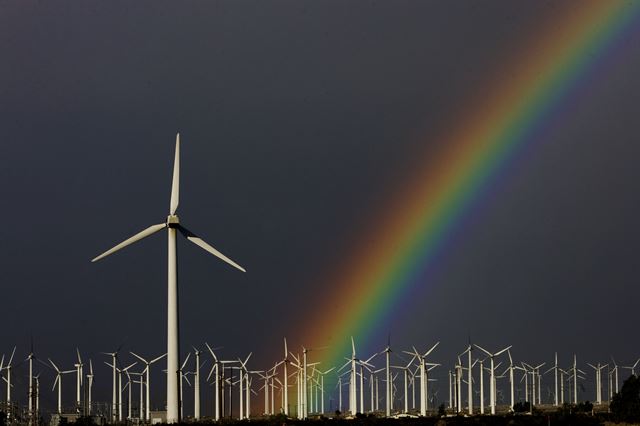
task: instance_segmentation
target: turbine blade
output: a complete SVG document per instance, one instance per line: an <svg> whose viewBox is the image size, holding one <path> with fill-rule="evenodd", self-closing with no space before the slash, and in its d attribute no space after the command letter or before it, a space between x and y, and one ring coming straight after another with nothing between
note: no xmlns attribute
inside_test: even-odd
<svg viewBox="0 0 640 426"><path fill-rule="evenodd" d="M179 202L179 176L180 172L179 168L180 156L180 137L179 132L176 136L176 144L175 153L173 174L171 194L170 207L170 215L174 215L177 209Z"/></svg>
<svg viewBox="0 0 640 426"><path fill-rule="evenodd" d="M160 360L166 356L166 353L159 356L156 358L150 361L149 364L152 364Z"/></svg>
<svg viewBox="0 0 640 426"><path fill-rule="evenodd" d="M187 355L187 356L184 361L180 369L180 370L184 369L184 368L189 360L190 358L191 353L189 352Z"/></svg>
<svg viewBox="0 0 640 426"><path fill-rule="evenodd" d="M497 352L494 356L498 356L505 352L506 351L507 351L513 346L511 345Z"/></svg>
<svg viewBox="0 0 640 426"><path fill-rule="evenodd" d="M178 226L180 231L188 240L227 263L243 272L247 271L242 267L207 243L199 237L187 229L182 226Z"/></svg>
<svg viewBox="0 0 640 426"><path fill-rule="evenodd" d="M124 241L91 260L91 262L95 262L125 247L157 232L162 229L166 227L166 224L161 224L153 225Z"/></svg>
<svg viewBox="0 0 640 426"><path fill-rule="evenodd" d="M438 341L423 355L423 359L424 358L430 354L431 352L437 348L440 342Z"/></svg>
<svg viewBox="0 0 640 426"><path fill-rule="evenodd" d="M351 364L351 360L348 360L348 361L336 371L340 372L341 371L346 367Z"/></svg>
<svg viewBox="0 0 640 426"><path fill-rule="evenodd" d="M476 344L473 345L475 346L482 351L486 353L489 357L493 356L493 354L492 354L488 351L480 346Z"/></svg>
<svg viewBox="0 0 640 426"><path fill-rule="evenodd" d="M124 372L125 372L129 369L137 364L137 362L135 362L131 364L122 370Z"/></svg>
<svg viewBox="0 0 640 426"><path fill-rule="evenodd" d="M147 361L143 358L137 354L131 351L130 350L130 354L142 361L143 363L147 364Z"/></svg>
<svg viewBox="0 0 640 426"><path fill-rule="evenodd" d="M12 366L12 361L16 351L16 346L14 346L14 347L9 360L7 364L8 367ZM634 367L635 369L635 364ZM636 363L637 365L637 362Z"/></svg>
<svg viewBox="0 0 640 426"><path fill-rule="evenodd" d="M60 372L60 371L54 362L49 358L50 359L48 359L51 364L58 373Z"/></svg>
<svg viewBox="0 0 640 426"><path fill-rule="evenodd" d="M206 345L208 349L215 361L216 362L218 362L218 360L213 350L210 345L209 346L207 342L205 342L205 346Z"/></svg>
<svg viewBox="0 0 640 426"><path fill-rule="evenodd" d="M211 377L215 369L216 371L217 369L217 364L213 364L213 365L210 371L209 375L208 375L206 380L208 381Z"/></svg>

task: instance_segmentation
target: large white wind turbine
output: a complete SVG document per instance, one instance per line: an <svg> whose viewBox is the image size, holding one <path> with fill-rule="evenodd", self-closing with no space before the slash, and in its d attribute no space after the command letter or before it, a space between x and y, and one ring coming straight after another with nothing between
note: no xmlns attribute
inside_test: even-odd
<svg viewBox="0 0 640 426"><path fill-rule="evenodd" d="M153 225L124 241L93 259L93 263L127 246L166 228L168 235L168 289L167 346L167 423L175 423L179 421L179 383L180 378L179 367L179 339L178 318L179 314L178 303L177 250L177 230L193 243L239 270L246 272L243 268L181 225L178 216L175 214L179 203L179 175L180 141L179 134L177 134L169 214L165 223Z"/></svg>

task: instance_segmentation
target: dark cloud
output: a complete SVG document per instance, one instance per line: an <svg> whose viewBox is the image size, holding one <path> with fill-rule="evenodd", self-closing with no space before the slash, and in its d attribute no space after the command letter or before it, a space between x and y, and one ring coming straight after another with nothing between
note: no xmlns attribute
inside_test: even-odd
<svg viewBox="0 0 640 426"><path fill-rule="evenodd" d="M469 96L484 92L480 85L518 52L519 43L533 35L558 4L545 2L278 1L219 1L202 3L93 2L62 5L44 2L0 2L0 148L0 189L5 225L0 232L3 276L0 321L5 324L0 352L7 352L17 343L22 357L32 333L38 349L69 367L76 346L95 359L126 341L126 348L152 355L164 351L166 279L164 237L157 235L95 265L88 260L116 242L167 217L175 132L183 134L180 218L188 227L248 269L248 274L237 273L188 243L179 243L183 349L207 340L231 356L255 351L257 363L271 361L283 335L299 335L304 318L293 316L303 304L314 310L315 283L349 259L371 213L386 208L384 196L405 183L406 165L428 146L439 143L432 136L457 120ZM637 114L640 67L635 32L618 58L593 81L543 142L535 143L492 189L471 222L458 231L436 280L424 288L422 307L414 306L390 326L399 344L426 345L442 339L441 361L464 348L468 335L491 348L513 343L518 355L549 361L554 350L561 351L565 363L574 350L590 359L606 360L611 352L627 359L638 355L629 339L635 320L638 239ZM108 399L108 382L100 379L98 397Z"/></svg>

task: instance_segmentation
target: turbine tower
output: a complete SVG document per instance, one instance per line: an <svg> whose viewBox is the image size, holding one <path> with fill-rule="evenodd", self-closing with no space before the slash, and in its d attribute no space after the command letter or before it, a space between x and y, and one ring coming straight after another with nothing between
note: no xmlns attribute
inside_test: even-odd
<svg viewBox="0 0 640 426"><path fill-rule="evenodd" d="M242 267L227 257L181 225L178 216L175 214L179 203L179 173L180 137L177 133L169 214L165 223L153 225L124 241L93 259L93 263L127 246L166 228L168 235L168 293L167 336L167 423L175 423L180 421L179 404L180 375L179 366L179 338L178 319L179 315L178 304L177 244L177 235L178 231L191 242L241 271L246 272Z"/></svg>

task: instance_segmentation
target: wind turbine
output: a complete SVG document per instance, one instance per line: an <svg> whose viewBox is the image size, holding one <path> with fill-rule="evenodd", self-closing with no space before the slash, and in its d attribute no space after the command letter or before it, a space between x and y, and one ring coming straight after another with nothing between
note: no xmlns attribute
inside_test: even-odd
<svg viewBox="0 0 640 426"><path fill-rule="evenodd" d="M224 370L224 363L233 363L237 361L220 361L215 354L213 348L205 342L205 344L212 356L214 361L210 372L207 378L207 382L209 380L214 372L215 370L215 380L214 384L215 388L215 393L214 416L214 420L216 421L220 420L221 414L221 395L224 396L224 392L220 393L221 387L221 383L224 383L224 381L221 382L221 375L220 371L221 365Z"/></svg>
<svg viewBox="0 0 640 426"><path fill-rule="evenodd" d="M351 337L352 345L352 358L344 358L348 361L337 371L339 372L347 366L351 366L349 370L349 391L348 395L349 399L348 404L348 410L351 415L355 416L357 410L356 395L356 363L357 361L354 342L353 337Z"/></svg>
<svg viewBox="0 0 640 426"><path fill-rule="evenodd" d="M90 358L89 363L89 374L86 375L87 379L87 387L88 385L87 394L88 398L87 409L87 414L91 415L92 401L92 389L94 377L93 369L92 365L92 361Z"/></svg>
<svg viewBox="0 0 640 426"><path fill-rule="evenodd" d="M308 352L314 350L318 350L325 349L325 347L315 349L311 349L302 347L303 352L302 379L303 379L302 384L303 393L302 398L303 407L302 411L303 415L303 418L307 418L310 411L309 409L308 396L308 379L307 375L308 371L308 367L314 366L319 363L308 363L307 356Z"/></svg>
<svg viewBox="0 0 640 426"><path fill-rule="evenodd" d="M29 354L26 360L29 362L29 384L28 407L29 425L34 425L34 413L33 409L34 405L34 394L33 385L34 381L33 370L33 360L36 359L33 348L33 339L31 339L31 349ZM2 370L1 362L0 364L0 370Z"/></svg>
<svg viewBox="0 0 640 426"><path fill-rule="evenodd" d="M165 357L166 353L159 356L152 360L148 361L135 353L130 352L130 354L142 361L145 364L145 368L142 373L146 372L146 410L144 419L147 421L150 421L150 366L154 363Z"/></svg>
<svg viewBox="0 0 640 426"><path fill-rule="evenodd" d="M76 410L79 414L80 411L80 407L82 403L81 398L81 388L83 380L83 364L81 358L80 353L78 348L76 348L78 363L73 366L76 367L77 378L76 383Z"/></svg>
<svg viewBox="0 0 640 426"><path fill-rule="evenodd" d="M344 358L348 361L337 371L339 371L350 365L349 400L349 411L353 417L355 416L358 410L357 395L357 379L358 375L357 370L357 364L363 365L362 364L372 367L374 366L368 363L374 357L378 354L375 354L366 360L361 360L356 357L355 343L354 342L353 336L351 336L352 350L352 354L351 358ZM361 379L361 410L363 407L363 397L362 399L363 383Z"/></svg>
<svg viewBox="0 0 640 426"><path fill-rule="evenodd" d="M282 387L282 382L278 379L276 370L280 363L276 363L272 369L271 378L271 415L275 415L275 390L278 389L281 391ZM282 395L281 397L281 405L282 403Z"/></svg>
<svg viewBox="0 0 640 426"><path fill-rule="evenodd" d="M177 253L177 230L191 242L239 270L246 272L243 268L187 229L181 225L178 216L175 214L179 203L179 170L180 138L178 133L176 137L176 145L169 214L165 223L153 225L147 228L91 260L95 262L127 246L166 228L168 236L168 286L167 341L167 423L174 423L179 422L179 383L180 378L179 367L179 338L178 319L179 315L178 298Z"/></svg>
<svg viewBox="0 0 640 426"><path fill-rule="evenodd" d="M249 385L249 381L248 379L249 373L246 367L248 361L252 355L251 352L247 357L244 362L239 358L238 359L240 366L238 369L239 371L239 380L240 388L239 386L240 396L239 404L240 414L240 421L246 418L248 419L250 414L249 405L250 394ZM246 395L244 388L246 381ZM245 410L245 404L246 406L246 413Z"/></svg>
<svg viewBox="0 0 640 426"><path fill-rule="evenodd" d="M531 405L532 407L537 404L541 404L540 379L539 369L547 363L543 363L536 366L532 366L528 364L523 362L522 364L531 374L532 379L531 390Z"/></svg>
<svg viewBox="0 0 640 426"><path fill-rule="evenodd" d="M558 373L559 369L558 364L557 351L555 354L554 362L554 366L553 366L543 373L546 374L552 371L554 371L554 384L555 388L554 397L554 405L557 406L559 405L558 384Z"/></svg>
<svg viewBox="0 0 640 426"><path fill-rule="evenodd" d="M15 345L8 362L3 368L7 371L5 381L7 385L6 399L7 407L7 419L10 420L11 418L11 387L13 386L11 383L11 373L13 365L12 364L16 349Z"/></svg>
<svg viewBox="0 0 640 426"><path fill-rule="evenodd" d="M426 358L439 344L439 340L427 351L424 354L420 354L417 349L413 346L413 352L403 351L406 353L414 356L419 360L420 382L420 415L425 417L428 407L427 389L428 383L428 371L427 367Z"/></svg>
<svg viewBox="0 0 640 426"><path fill-rule="evenodd" d="M75 373L77 370L71 370L61 371L50 358L49 361L57 373L56 378L53 385L52 390L54 390L57 383L58 391L58 400L57 413L62 415L62 375L65 374Z"/></svg>
<svg viewBox="0 0 640 426"><path fill-rule="evenodd" d="M612 362L614 366L612 373L615 373L615 393L617 394L619 391L619 380L618 382L619 376L619 367L613 357L610 358L612 358Z"/></svg>
<svg viewBox="0 0 640 426"><path fill-rule="evenodd" d="M596 382L596 402L598 405L602 404L602 390L601 373L604 368L608 367L608 364L602 365L599 363L595 366L589 363L588 364L589 366L595 370Z"/></svg>
<svg viewBox="0 0 640 426"><path fill-rule="evenodd" d="M485 367L483 366L484 360L479 360L480 376L480 391L479 395L480 403L480 414L484 414L485 412L484 391L484 371Z"/></svg>
<svg viewBox="0 0 640 426"><path fill-rule="evenodd" d="M468 354L468 365L467 369L468 375L467 383L468 387L468 414L473 416L473 387L472 382L473 384L472 375L473 368L472 361L472 355L473 347L469 340L468 348L460 355Z"/></svg>
<svg viewBox="0 0 640 426"><path fill-rule="evenodd" d="M194 420L197 421L200 419L200 370L201 366L200 361L200 356L203 352L193 346L195 357L195 364L196 364L194 376Z"/></svg>
<svg viewBox="0 0 640 426"><path fill-rule="evenodd" d="M583 371L577 368L577 358L575 354L574 353L573 364L570 370L568 370L572 372L573 386L573 404L577 406L577 382L578 378L583 378L578 375L578 373L586 374Z"/></svg>
<svg viewBox="0 0 640 426"><path fill-rule="evenodd" d="M324 376L335 369L335 367L331 367L330 369L324 371L316 370L318 373L320 377L320 385L321 403L321 407L320 414L324 414L325 413L324 402ZM372 409L373 411L373 406Z"/></svg>
<svg viewBox="0 0 640 426"><path fill-rule="evenodd" d="M503 374L504 375L508 370L509 372L510 390L510 408L513 413L514 410L515 401L514 386L514 369L516 368L513 363L513 360L509 349L507 352L509 359L509 365Z"/></svg>
<svg viewBox="0 0 640 426"><path fill-rule="evenodd" d="M490 402L491 414L495 416L496 400L496 394L495 390L496 384L495 378L494 363L494 358L507 351L512 347L511 345L493 354L476 344L475 346L487 354L490 360Z"/></svg>
<svg viewBox="0 0 640 426"><path fill-rule="evenodd" d="M133 382L130 375L129 371L126 371L127 381L127 382L124 388L126 390L128 387L128 406L127 421L131 421L132 417L132 396L133 386L132 384Z"/></svg>
<svg viewBox="0 0 640 426"><path fill-rule="evenodd" d="M289 351L288 353L286 338L284 338L284 357L281 361L283 365L283 398L284 396L283 408L285 416L289 417L288 387L288 377L287 366L291 361L289 358Z"/></svg>
<svg viewBox="0 0 640 426"><path fill-rule="evenodd" d="M117 376L116 372L117 364L117 357L119 352L123 345L122 343L115 352L101 352L105 355L111 356L112 360L112 364L106 364L112 366L112 401L111 414L112 422L116 423L117 417Z"/></svg>
<svg viewBox="0 0 640 426"><path fill-rule="evenodd" d="M635 374L635 370L640 362L640 357L633 365L629 366L620 366L620 368L625 369L627 369L631 371L631 375L633 376L637 375Z"/></svg>
<svg viewBox="0 0 640 426"><path fill-rule="evenodd" d="M122 383L122 372L126 373L130 368L137 364L137 362L135 362L126 367L121 369L114 365L105 362L105 364L111 367L116 369L118 373L118 382L117 405L117 417L118 421L123 421L122 409L123 405L122 404L122 394L123 390Z"/></svg>
<svg viewBox="0 0 640 426"><path fill-rule="evenodd" d="M403 371L404 385L404 412L405 414L409 413L409 399L408 390L409 380L410 368L414 361L415 357L413 357L406 366L399 366L395 365L390 367L393 368L399 369Z"/></svg>
<svg viewBox="0 0 640 426"><path fill-rule="evenodd" d="M141 372L128 372L128 375L138 376L140 380L133 380L132 382L139 385L139 398L138 417L138 421L141 422L143 421L144 411L143 413L144 405L144 370Z"/></svg>
<svg viewBox="0 0 640 426"><path fill-rule="evenodd" d="M557 369L560 373L560 405L564 405L564 398L565 394L564 387L565 380L564 379L565 374L568 374L568 372L560 368Z"/></svg>
<svg viewBox="0 0 640 426"><path fill-rule="evenodd" d="M389 417L391 413L391 380L390 359L390 355L392 351L390 347L390 334L388 337L388 343L386 347L383 351L385 355L386 366L385 371L385 382L386 400L385 413L386 417Z"/></svg>
<svg viewBox="0 0 640 426"><path fill-rule="evenodd" d="M184 378L190 386L190 384L186 375L183 371L190 357L191 353L189 352L186 357L179 369L179 378L180 376L179 385L179 412L180 418L183 418L183 384L182 382Z"/></svg>
<svg viewBox="0 0 640 426"><path fill-rule="evenodd" d="M463 368L461 360L459 355L457 359L457 364L455 365L456 375L457 402L457 412L460 413L462 412L462 384Z"/></svg>
<svg viewBox="0 0 640 426"><path fill-rule="evenodd" d="M39 416L39 401L40 395L39 388L40 390L40 385L39 381L40 373L39 373L33 377L35 382L35 417L38 418Z"/></svg>

